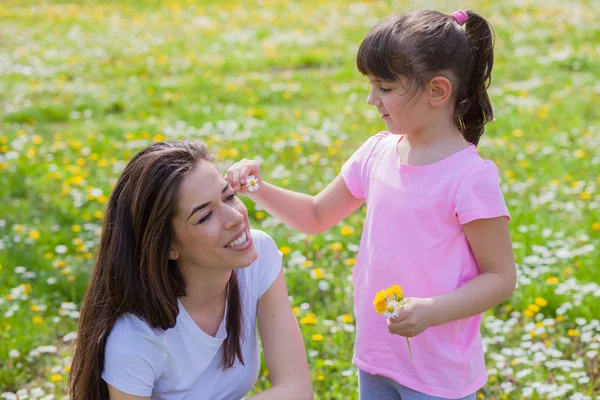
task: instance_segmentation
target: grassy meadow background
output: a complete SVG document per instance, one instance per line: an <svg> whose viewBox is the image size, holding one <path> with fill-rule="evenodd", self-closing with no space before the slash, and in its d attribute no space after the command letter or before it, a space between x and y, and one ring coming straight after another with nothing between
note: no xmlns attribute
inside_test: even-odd
<svg viewBox="0 0 600 400"><path fill-rule="evenodd" d="M262 159L265 179L289 188L316 193L338 173L343 162L366 138L385 127L375 109L366 105L367 80L355 70L355 55L361 39L379 19L391 13L425 7L449 13L458 8L472 8L488 18L496 29L496 60L490 93L497 115L479 145L480 154L495 161L502 172L502 187L512 215L511 228L519 274L518 287L511 299L485 315L483 326L489 382L478 395L480 399L600 399L600 283L600 1L362 1L270 0L226 1L27 1L3 0L0 4L0 399L63 399L79 310L95 256L105 205L118 175L136 151L155 141L192 137L208 142L224 167L242 157ZM323 235L307 236L286 228L247 200L252 225L273 235L283 254L291 300L304 335L317 399L356 399L357 376L351 361L354 332L350 278L360 238L364 209ZM269 387L268 374L263 373L254 391Z"/></svg>

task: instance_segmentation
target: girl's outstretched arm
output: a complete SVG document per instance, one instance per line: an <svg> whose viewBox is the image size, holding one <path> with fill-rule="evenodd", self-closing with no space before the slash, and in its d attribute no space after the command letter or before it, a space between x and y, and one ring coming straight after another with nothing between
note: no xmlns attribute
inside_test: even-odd
<svg viewBox="0 0 600 400"><path fill-rule="evenodd" d="M242 191L252 200L284 224L303 232L310 234L319 234L329 229L344 219L359 207L365 200L355 198L348 189L341 174L339 175L317 195L313 196L280 188L262 181L260 177L260 167L257 161L250 160L243 160L230 167L225 178L236 192ZM259 189L252 192L247 179L252 174L258 181Z"/></svg>

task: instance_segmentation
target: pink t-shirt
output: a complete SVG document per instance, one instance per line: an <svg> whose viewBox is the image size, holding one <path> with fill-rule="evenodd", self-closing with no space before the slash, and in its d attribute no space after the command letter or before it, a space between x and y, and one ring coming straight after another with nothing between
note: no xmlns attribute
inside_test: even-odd
<svg viewBox="0 0 600 400"><path fill-rule="evenodd" d="M431 327L410 340L413 357L411 364L405 337L389 334L385 318L374 311L372 302L376 293L392 284L402 285L406 297L434 297L452 292L479 274L478 267L461 226L476 219L504 216L510 217L499 187L498 169L492 161L481 159L473 145L426 167L400 164L395 145L401 137L383 131L368 139L342 167L342 175L349 190L356 198L365 198L367 213L353 276L355 292L356 335L354 361L358 368L371 374L383 375L405 386L430 395L449 398L460 398L470 395L482 387L487 379L480 329L481 315L450 322L440 326Z"/></svg>

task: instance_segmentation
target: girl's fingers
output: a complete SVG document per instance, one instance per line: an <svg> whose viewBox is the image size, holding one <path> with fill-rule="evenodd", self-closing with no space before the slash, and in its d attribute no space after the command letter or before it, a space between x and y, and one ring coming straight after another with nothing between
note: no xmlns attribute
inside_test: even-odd
<svg viewBox="0 0 600 400"><path fill-rule="evenodd" d="M235 164L233 166L228 169L225 175L225 179L232 187L234 186L233 177L234 172Z"/></svg>
<svg viewBox="0 0 600 400"><path fill-rule="evenodd" d="M248 164L244 164L241 169L240 176L240 182L242 185L246 185L247 183L247 176L248 178L250 168L249 168Z"/></svg>

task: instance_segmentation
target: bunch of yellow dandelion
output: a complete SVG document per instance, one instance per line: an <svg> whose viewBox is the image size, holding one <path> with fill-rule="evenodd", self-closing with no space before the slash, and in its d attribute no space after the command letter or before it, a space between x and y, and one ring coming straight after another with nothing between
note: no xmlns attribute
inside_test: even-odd
<svg viewBox="0 0 600 400"><path fill-rule="evenodd" d="M397 312L408 302L408 298L404 298L403 294L403 290L401 286L395 284L376 293L373 303L376 312L383 315L387 318L392 318L397 315ZM412 361L412 352L409 339L410 338L406 337L411 363Z"/></svg>

